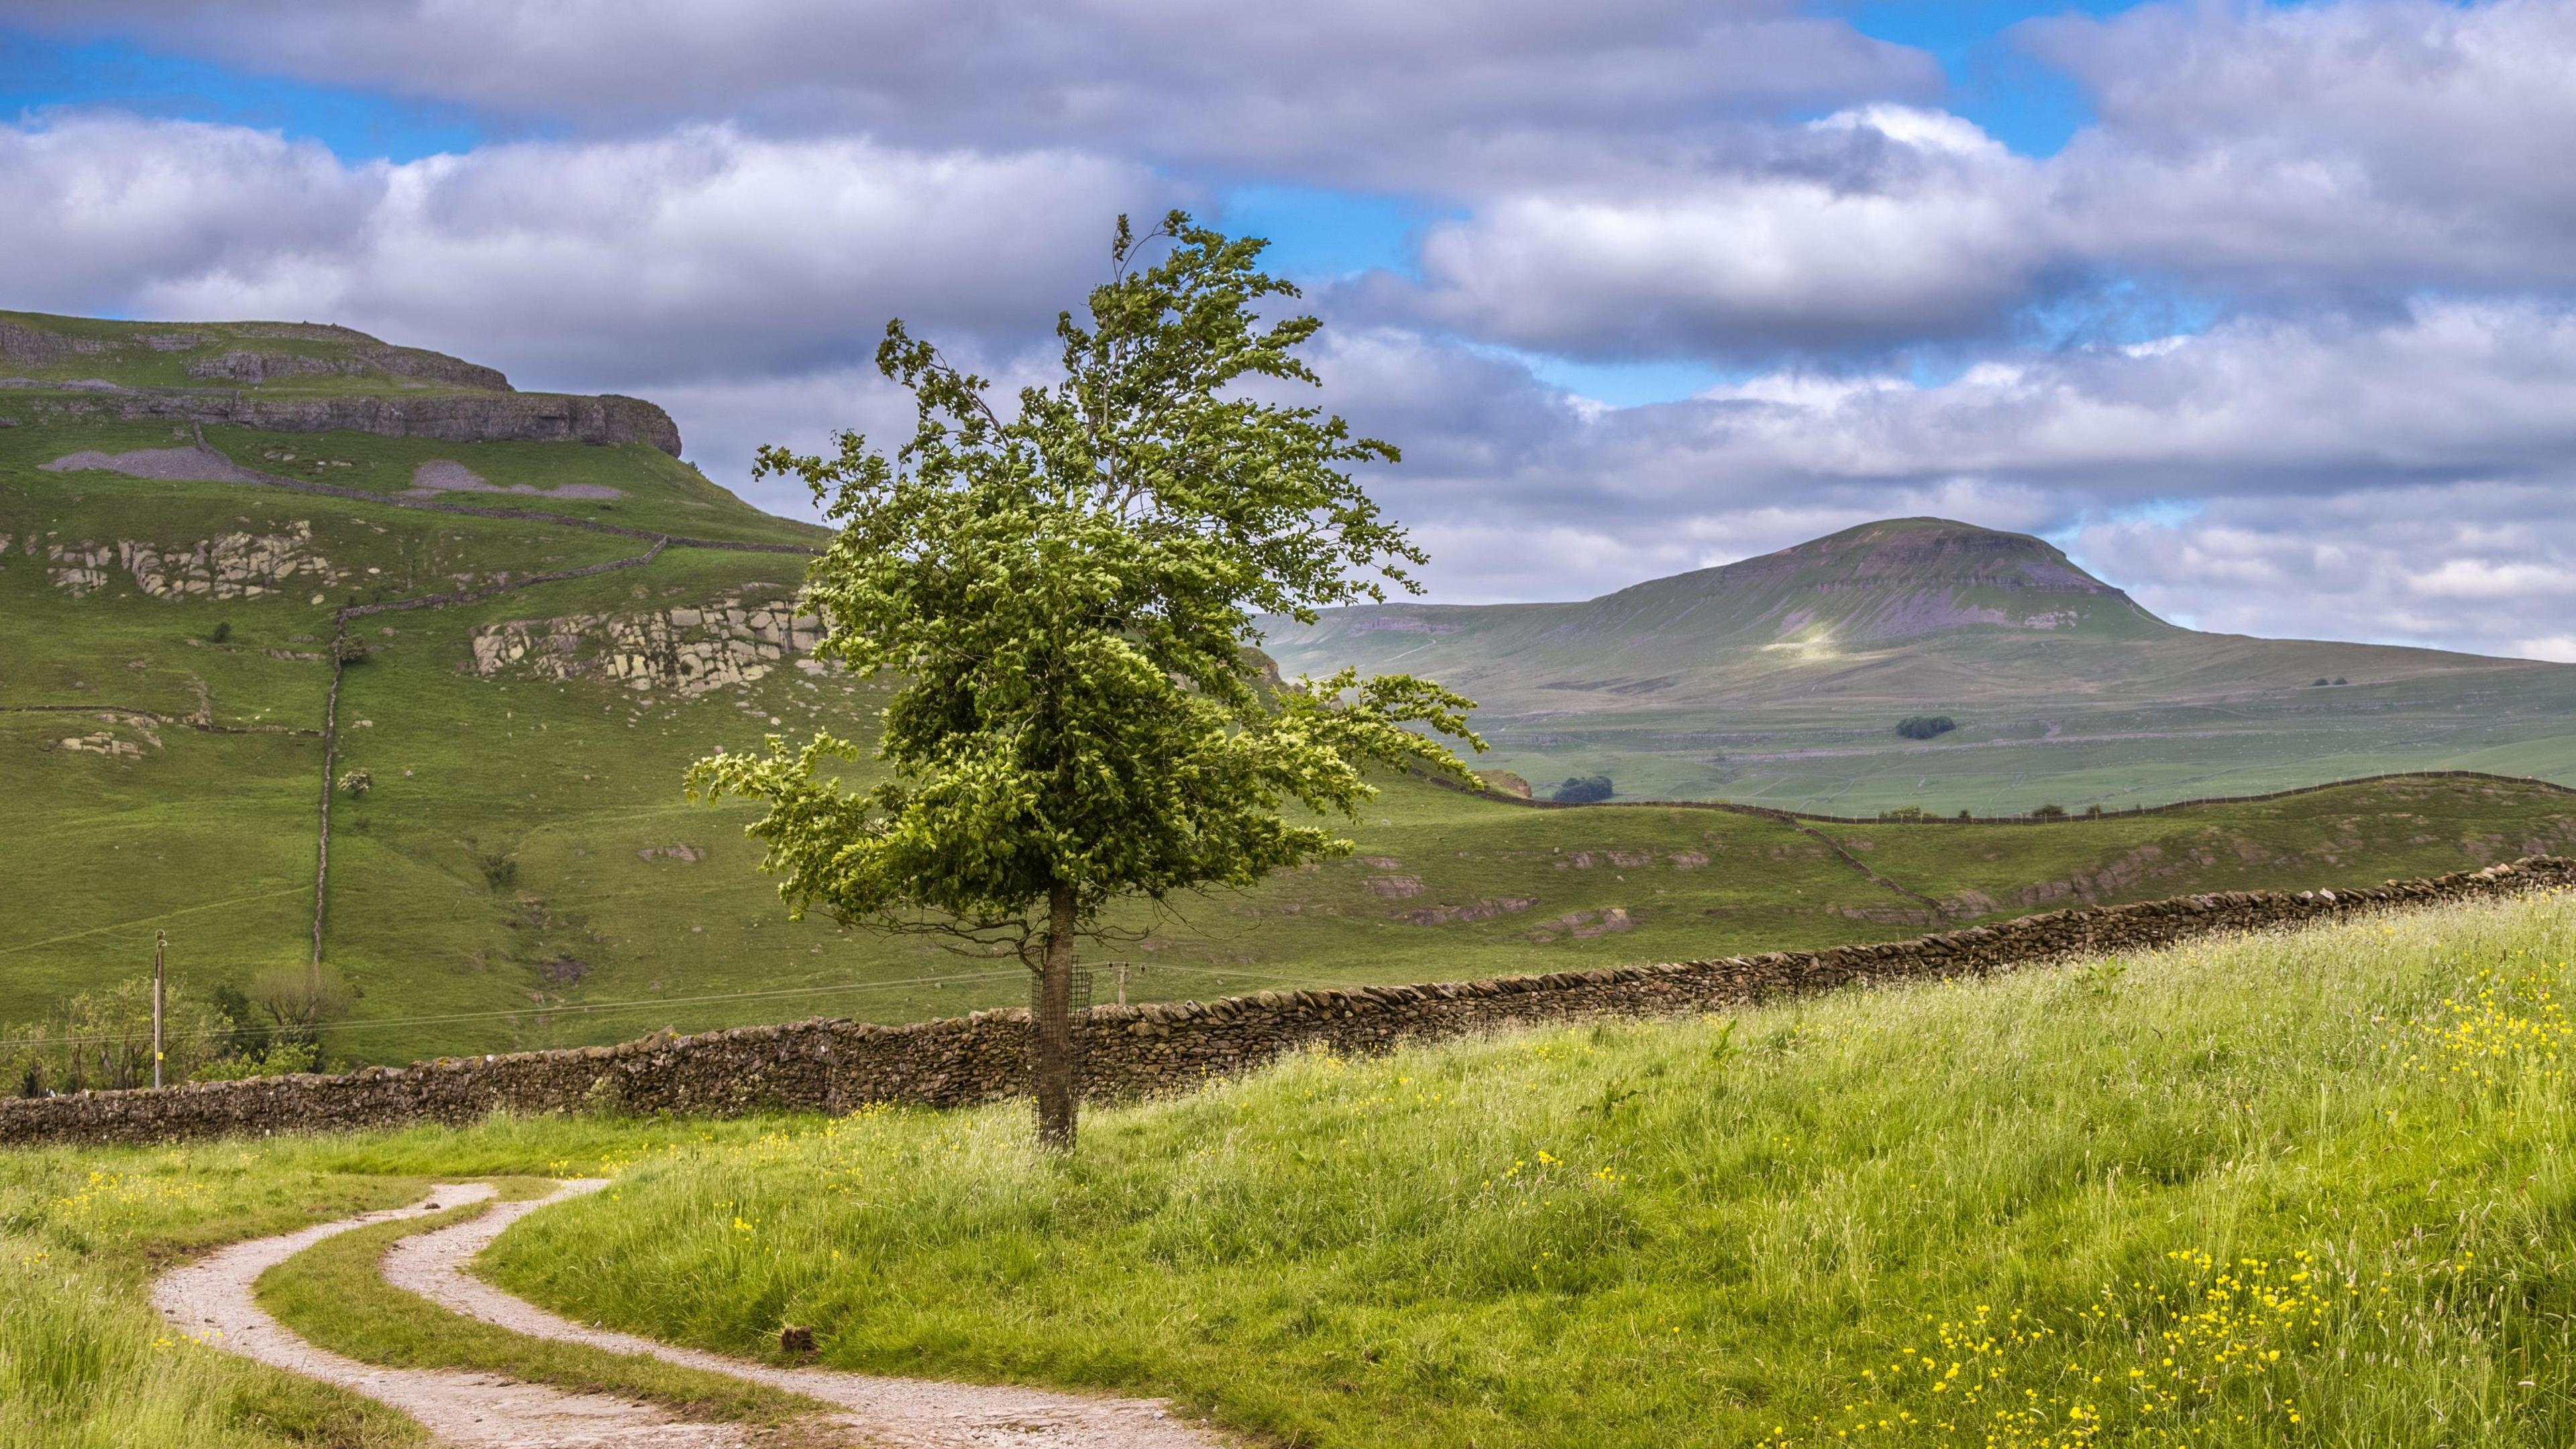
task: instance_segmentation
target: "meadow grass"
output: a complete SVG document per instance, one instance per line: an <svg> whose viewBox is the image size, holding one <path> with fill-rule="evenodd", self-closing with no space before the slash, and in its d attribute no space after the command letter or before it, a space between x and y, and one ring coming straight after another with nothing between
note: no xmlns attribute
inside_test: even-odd
<svg viewBox="0 0 2576 1449"><path fill-rule="evenodd" d="M486 1255L496 1280L573 1316L735 1352L756 1351L785 1321L819 1325L826 1359L847 1368L1158 1393L1239 1429L1298 1445L2144 1444L2559 1445L2576 1441L2576 1197L2563 999L2576 987L2576 899L2556 894L1953 984L1843 994L1716 1019L1595 1026L1474 1040L1361 1061L1314 1054L1188 1098L1093 1113L1070 1162L1039 1153L1021 1106L950 1115L891 1109L654 1154L604 1194L530 1217Z"/></svg>
<svg viewBox="0 0 2576 1449"><path fill-rule="evenodd" d="M495 1120L471 1128L207 1144L175 1148L68 1148L0 1150L0 1449L123 1449L152 1444L204 1449L397 1449L426 1442L416 1423L366 1400L239 1359L172 1329L148 1306L148 1282L157 1271L216 1246L417 1200L433 1181L614 1171L644 1154L751 1141L774 1123L608 1123L587 1119Z"/></svg>

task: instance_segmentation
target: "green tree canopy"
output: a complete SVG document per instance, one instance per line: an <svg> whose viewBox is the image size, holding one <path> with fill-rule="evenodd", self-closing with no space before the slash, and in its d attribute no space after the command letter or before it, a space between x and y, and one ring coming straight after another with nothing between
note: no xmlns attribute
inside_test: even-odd
<svg viewBox="0 0 2576 1449"><path fill-rule="evenodd" d="M1350 851L1350 842L1284 807L1349 814L1374 794L1369 765L1418 766L1475 783L1458 758L1415 725L1483 747L1464 725L1472 702L1411 676L1338 676L1266 688L1255 664L1256 620L1414 591L1423 554L1350 477L1352 467L1399 457L1320 409L1265 400L1283 384L1318 382L1296 352L1321 326L1311 315L1266 321L1260 307L1297 289L1257 269L1262 240L1228 238L1175 212L1145 237L1118 222L1111 280L1089 294L1087 326L1061 314L1062 379L1022 390L1008 415L988 399L989 384L891 322L876 360L918 403L912 439L890 458L847 431L829 456L763 449L760 472L802 477L841 533L809 573L807 600L827 626L818 655L901 681L881 720L885 782L854 793L833 772L857 747L825 733L794 749L773 735L764 756L720 752L691 768L692 792L765 801L768 813L751 828L790 908L892 931L939 931L1016 948L1036 973L1033 1063L1043 1137L1070 1147L1075 1097L1067 1017L1077 937L1098 934L1111 904L1213 886L1250 886L1275 869Z"/></svg>

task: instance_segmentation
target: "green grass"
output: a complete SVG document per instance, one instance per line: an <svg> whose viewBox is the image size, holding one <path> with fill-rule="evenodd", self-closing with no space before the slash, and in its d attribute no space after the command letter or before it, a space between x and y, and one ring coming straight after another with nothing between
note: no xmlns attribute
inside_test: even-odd
<svg viewBox="0 0 2576 1449"><path fill-rule="evenodd" d="M774 1123L610 1123L587 1119L494 1120L473 1128L215 1143L175 1148L70 1148L0 1150L0 1449L129 1449L142 1443L229 1449L406 1449L425 1442L413 1422L366 1400L239 1359L172 1331L147 1304L148 1281L159 1270L226 1243L416 1201L432 1182L475 1178L610 1172L679 1147L751 1142ZM313 1331L344 1330L358 1347L368 1336L323 1305L314 1308ZM388 1340L420 1324L396 1304L383 1332ZM612 1374L617 1371L547 1358L543 1366ZM459 1349L491 1346L469 1330L458 1329Z"/></svg>
<svg viewBox="0 0 2576 1449"><path fill-rule="evenodd" d="M1164 1394L1239 1428L1300 1445L2024 1444L2117 1443L2549 1446L2576 1441L2576 1137L2561 1000L2576 987L2576 900L2556 895L1955 984L1839 995L1717 1019L1509 1035L1360 1061L1315 1055L1190 1098L1092 1114L1070 1163L1038 1153L1021 1106L950 1115L891 1110L652 1159L603 1195L529 1218L486 1257L498 1281L572 1315L733 1352L752 1351L785 1320L819 1324L827 1360L847 1368Z"/></svg>
<svg viewBox="0 0 2576 1449"><path fill-rule="evenodd" d="M710 811L682 798L680 773L695 756L823 727L866 741L884 688L788 668L696 697L641 694L595 675L555 682L522 667L484 678L466 668L478 626L615 616L793 591L803 566L795 556L670 550L649 567L533 587L456 608L375 616L358 627L372 657L344 680L339 766L373 776L371 795L337 800L325 954L362 992L330 1051L347 1062L613 1041L664 1026L690 1030L816 1015L907 1021L1019 1002L1026 987L1015 965L786 920L735 803ZM170 933L172 974L196 996L306 958L332 610L634 556L635 541L539 522L480 519L229 485L43 472L35 465L78 448L169 446L170 425L89 420L0 430L0 862L15 888L0 912L0 1024L40 1018L68 994L146 972L156 930ZM1535 812L1394 780L1351 829L1357 856L1123 922L1148 933L1127 955L1129 1000L1205 998L1270 987L1453 979L1899 938L1933 925L1927 895L1980 920L2073 901L2138 899L2195 890L2364 884L2485 864L2576 840L2576 798L2518 786L2363 787L2290 801L2047 830L1827 827L1901 891L1854 872L1817 838L1767 819L1677 807ZM391 490L427 457L456 457L498 483L609 483L618 521L746 538L810 538L810 529L757 514L653 450L215 430L207 437L248 464ZM118 568L105 588L76 599L52 578L48 546L191 548L230 533L293 535L302 526L339 578L229 602L149 598ZM222 733L101 715L110 706L209 716ZM2497 768L2544 768L2545 742L2497 747ZM131 752L107 757L59 745L103 734ZM2210 769L2225 769L2230 742L2202 740ZM2103 769L2126 769L2121 745L2097 742ZM1103 964L1096 993L1115 997L1118 968ZM1999 728L1964 715L1963 738ZM2060 764L2094 757L2061 741Z"/></svg>
<svg viewBox="0 0 2576 1449"><path fill-rule="evenodd" d="M451 1225L488 1211L488 1204L472 1204L420 1218L372 1225L332 1237L263 1273L255 1288L260 1304L307 1341L362 1362L400 1368L459 1368L662 1405L690 1420L776 1424L825 1408L821 1404L727 1376L675 1366L649 1356L613 1354L584 1345L539 1339L457 1315L383 1280L379 1262L398 1239ZM541 1195L550 1183L514 1183L503 1197Z"/></svg>

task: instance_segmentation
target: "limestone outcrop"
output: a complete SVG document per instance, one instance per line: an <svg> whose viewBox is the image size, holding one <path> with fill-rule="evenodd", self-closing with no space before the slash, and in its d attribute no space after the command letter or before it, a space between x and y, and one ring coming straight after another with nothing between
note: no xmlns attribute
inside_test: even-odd
<svg viewBox="0 0 2576 1449"><path fill-rule="evenodd" d="M791 656L811 651L822 635L821 619L797 612L791 600L762 602L733 595L698 606L628 614L582 614L543 620L507 620L476 629L468 670L485 678L516 672L556 680L588 676L612 679L638 692L670 691L688 697L759 680Z"/></svg>
<svg viewBox="0 0 2576 1449"><path fill-rule="evenodd" d="M249 599L284 592L287 581L300 579L313 586L339 585L349 575L314 551L310 522L299 521L286 534L229 533L191 544L159 545L130 538L107 544L44 545L43 552L52 584L82 598L107 586L118 569L130 574L138 590L153 598ZM37 552L37 540L29 538L26 552Z"/></svg>
<svg viewBox="0 0 2576 1449"><path fill-rule="evenodd" d="M419 437L458 443L495 441L578 442L599 445L648 444L675 458L682 452L680 433L666 412L648 401L615 395L587 396L489 391L445 394L332 396L265 395L250 391L89 387L39 383L35 387L59 392L36 407L63 417L112 416L128 421L161 419L294 433L352 430L390 437Z"/></svg>

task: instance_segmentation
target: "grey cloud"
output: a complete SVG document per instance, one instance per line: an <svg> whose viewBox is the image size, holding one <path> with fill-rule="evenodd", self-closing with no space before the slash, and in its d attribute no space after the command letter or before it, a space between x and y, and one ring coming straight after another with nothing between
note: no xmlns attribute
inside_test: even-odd
<svg viewBox="0 0 2576 1449"><path fill-rule="evenodd" d="M1422 247L1420 288L1379 276L1364 283L1381 306L1520 346L1583 355L1650 353L1755 358L1984 334L2033 295L2064 256L2038 218L2047 210L2044 174L1964 122L1940 113L1882 105L1839 115L1772 140L1758 159L1725 158L1712 166L1617 174L1579 186L1507 192L1429 233Z"/></svg>
<svg viewBox="0 0 2576 1449"><path fill-rule="evenodd" d="M409 163L344 166L320 150L233 128L73 116L36 128L0 128L0 236L8 241L18 293L32 304L169 316L325 318L502 365L528 385L638 388L670 381L799 373L870 355L886 317L902 314L948 336L1011 347L1105 274L1109 221L1119 210L1157 211L1177 194L1137 166L1069 153L918 153L847 138L773 141L714 126L633 141L520 143Z"/></svg>
<svg viewBox="0 0 2576 1449"><path fill-rule="evenodd" d="M2568 485L2551 486L2474 484L2347 493L2312 499L2229 499L2190 519L2111 521L2084 527L2072 541L2075 554L2102 564L2148 607L2189 619L2200 628L2271 636L2364 638L2576 662L2576 522L2567 506Z"/></svg>
<svg viewBox="0 0 2576 1449"><path fill-rule="evenodd" d="M1512 165L1498 138L1526 136L1534 160L1562 133L1633 139L1751 111L1938 93L1938 68L1923 54L1869 39L1840 21L1803 16L1789 0L1614 0L1574 7L1543 0L1444 0L1400 5L1344 0L1284 8L1200 0L1083 0L1059 6L759 0L714 7L682 0L584 0L538 7L498 0L372 5L286 0L247 8L214 0L101 0L72 11L37 0L4 0L0 21L64 36L129 35L240 66L614 128L743 116L768 129L859 128L912 145L1100 145L1180 164L1249 165L1311 179L1422 184L1453 173L1465 157Z"/></svg>
<svg viewBox="0 0 2576 1449"><path fill-rule="evenodd" d="M1657 151L1583 175L1544 175L1485 194L1468 214L1434 228L1423 249L1421 282L1374 278L1376 305L1482 337L1578 355L1678 354L1736 360L1869 356L1930 343L1993 344L2030 308L2109 308L2138 276L2246 311L2393 308L2427 288L2499 296L2576 287L2576 174L2554 138L2576 134L2576 5L2510 0L2475 6L2353 0L2292 8L2141 7L2106 21L2073 18L2028 24L2024 41L2077 76L2098 99L2100 120L2046 160L2012 155L1954 116L1880 104L1728 145Z"/></svg>
<svg viewBox="0 0 2576 1449"><path fill-rule="evenodd" d="M1433 548L1435 595L1454 600L1587 597L1651 576L1729 561L1872 518L1924 513L2079 539L2079 551L2154 607L2195 614L2203 627L2546 653L2576 598L2576 310L2536 304L2425 303L2393 323L2240 321L2195 339L1986 365L1938 388L1896 381L1773 374L1684 403L1625 409L1591 407L1493 359L1401 330L1344 334L1321 364L1333 395L1361 426L1406 446L1406 463L1371 479L1372 489Z"/></svg>
<svg viewBox="0 0 2576 1449"><path fill-rule="evenodd" d="M10 305L41 310L114 311L130 302L138 285L171 276L223 276L283 269L302 257L344 254L385 200L389 169L380 165L345 166L321 147L227 126L143 122L109 116L37 130L0 129L0 256L6 256Z"/></svg>

